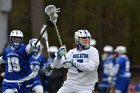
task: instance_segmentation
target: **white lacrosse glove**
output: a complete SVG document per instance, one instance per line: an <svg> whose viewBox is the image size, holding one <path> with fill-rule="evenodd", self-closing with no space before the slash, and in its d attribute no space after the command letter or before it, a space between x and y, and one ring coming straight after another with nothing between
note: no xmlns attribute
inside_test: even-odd
<svg viewBox="0 0 140 93"><path fill-rule="evenodd" d="M59 60L63 57L62 56L66 55L67 51L65 46L63 46L59 48L56 54L57 59Z"/></svg>
<svg viewBox="0 0 140 93"><path fill-rule="evenodd" d="M37 42L37 39L31 39L29 40L29 43L32 48L35 48L38 49L40 47L40 41L37 44L36 43ZM35 44L36 44L36 45Z"/></svg>
<svg viewBox="0 0 140 93"><path fill-rule="evenodd" d="M73 66L73 62L68 60L63 63L63 67L68 69L72 67Z"/></svg>

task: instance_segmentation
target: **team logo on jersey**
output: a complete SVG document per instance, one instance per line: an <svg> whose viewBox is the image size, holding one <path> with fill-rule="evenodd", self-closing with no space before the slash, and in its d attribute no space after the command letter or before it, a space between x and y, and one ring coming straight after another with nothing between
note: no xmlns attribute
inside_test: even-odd
<svg viewBox="0 0 140 93"><path fill-rule="evenodd" d="M7 54L7 56L13 55L14 56L18 56L18 54L10 52L10 53Z"/></svg>
<svg viewBox="0 0 140 93"><path fill-rule="evenodd" d="M74 53L73 58L88 58L88 54L75 54Z"/></svg>

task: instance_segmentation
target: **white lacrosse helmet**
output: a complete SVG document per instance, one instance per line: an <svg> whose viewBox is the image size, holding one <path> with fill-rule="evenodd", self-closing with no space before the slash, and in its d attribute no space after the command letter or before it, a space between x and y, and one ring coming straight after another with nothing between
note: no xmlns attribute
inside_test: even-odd
<svg viewBox="0 0 140 93"><path fill-rule="evenodd" d="M90 41L90 45L93 46L97 45L96 44L96 40L95 39L91 39Z"/></svg>
<svg viewBox="0 0 140 93"><path fill-rule="evenodd" d="M127 50L125 46L117 46L115 50L115 52L119 53L120 54L124 54L128 51Z"/></svg>
<svg viewBox="0 0 140 93"><path fill-rule="evenodd" d="M54 52L54 53L58 51L58 47L56 46L50 46L49 48L49 52Z"/></svg>
<svg viewBox="0 0 140 93"><path fill-rule="evenodd" d="M105 45L107 46L104 46L103 50L104 52L108 52L112 53L113 51L113 47L109 45Z"/></svg>
<svg viewBox="0 0 140 93"><path fill-rule="evenodd" d="M10 34L10 40L11 46L16 47L14 48L18 48L23 42L23 37L24 37L22 32L19 30L13 30Z"/></svg>
<svg viewBox="0 0 140 93"><path fill-rule="evenodd" d="M15 37L24 37L22 32L19 30L14 30L10 33L10 37L14 36Z"/></svg>
<svg viewBox="0 0 140 93"><path fill-rule="evenodd" d="M88 30L82 29L84 30L79 30L75 32L75 37L74 35L75 41L80 47L81 47L85 49L88 49L90 46L90 42L91 36ZM84 40L81 38L86 38Z"/></svg>

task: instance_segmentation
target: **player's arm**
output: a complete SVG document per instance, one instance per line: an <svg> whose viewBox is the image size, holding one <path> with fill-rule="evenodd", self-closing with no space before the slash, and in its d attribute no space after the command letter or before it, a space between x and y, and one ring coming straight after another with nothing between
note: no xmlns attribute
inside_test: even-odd
<svg viewBox="0 0 140 93"><path fill-rule="evenodd" d="M2 55L1 57L0 55L0 64L5 63L6 57L6 52L4 51Z"/></svg>
<svg viewBox="0 0 140 93"><path fill-rule="evenodd" d="M35 49L33 48L38 48L40 45L39 44L35 45L36 41L34 40L29 40L29 44L27 45L25 49L28 54L29 54Z"/></svg>
<svg viewBox="0 0 140 93"><path fill-rule="evenodd" d="M32 73L30 74L26 77L21 80L23 81L27 81L36 77L38 73L40 68L39 65L31 64L30 66L32 70Z"/></svg>
<svg viewBox="0 0 140 93"><path fill-rule="evenodd" d="M30 54L33 50L33 48L29 43L25 49L28 54Z"/></svg>
<svg viewBox="0 0 140 93"><path fill-rule="evenodd" d="M99 57L98 53L99 52L95 53L95 56L94 54L91 58L90 56L89 62L80 63L78 62L73 62L73 63L76 67L78 69L82 71L92 71L97 70L99 63Z"/></svg>
<svg viewBox="0 0 140 93"><path fill-rule="evenodd" d="M113 66L113 74L114 76L118 74L120 66L120 64L116 63L118 64L115 64L114 68Z"/></svg>
<svg viewBox="0 0 140 93"><path fill-rule="evenodd" d="M108 60L108 62L104 62L104 66L105 74L109 75L110 76L114 75L113 74L113 62Z"/></svg>
<svg viewBox="0 0 140 93"><path fill-rule="evenodd" d="M34 63L30 65L30 66L32 70L32 74L31 72L32 76L31 74L32 78L35 78L36 77L38 73L40 68L39 64L34 64Z"/></svg>
<svg viewBox="0 0 140 93"><path fill-rule="evenodd" d="M4 61L3 56L1 56L0 59L0 64L5 63L5 59Z"/></svg>
<svg viewBox="0 0 140 93"><path fill-rule="evenodd" d="M65 59L64 56L65 54L66 56L66 47L62 46L63 47L60 47L58 51L56 53L56 57L54 59L52 66L52 68L59 68L63 67L62 63L63 63Z"/></svg>

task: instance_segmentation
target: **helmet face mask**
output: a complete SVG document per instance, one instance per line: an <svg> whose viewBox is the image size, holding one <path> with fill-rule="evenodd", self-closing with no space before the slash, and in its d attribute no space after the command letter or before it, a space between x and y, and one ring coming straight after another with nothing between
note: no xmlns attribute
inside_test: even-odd
<svg viewBox="0 0 140 93"><path fill-rule="evenodd" d="M22 39L24 38L21 37L11 37L11 42L16 43L22 43Z"/></svg>
<svg viewBox="0 0 140 93"><path fill-rule="evenodd" d="M90 45L90 41L91 37L90 32L89 34L88 30L77 30L79 31L75 32L75 41L79 46L80 47L84 48L85 49L89 49Z"/></svg>
<svg viewBox="0 0 140 93"><path fill-rule="evenodd" d="M13 30L10 34L10 45L14 47L15 48L19 48L19 47L23 42L23 37L24 37L22 32L19 30Z"/></svg>
<svg viewBox="0 0 140 93"><path fill-rule="evenodd" d="M79 41L82 46L86 46L85 47L90 45L90 38L88 37L81 37L80 36Z"/></svg>

